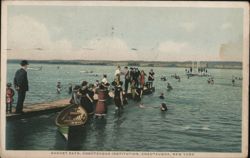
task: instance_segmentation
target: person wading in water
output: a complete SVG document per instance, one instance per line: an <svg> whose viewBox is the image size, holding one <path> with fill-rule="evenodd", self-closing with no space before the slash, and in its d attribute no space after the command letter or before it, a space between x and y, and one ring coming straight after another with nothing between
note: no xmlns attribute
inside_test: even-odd
<svg viewBox="0 0 250 158"><path fill-rule="evenodd" d="M123 108L123 94L122 83L121 81L117 83L115 87L114 96L114 101L116 106L116 110L124 109Z"/></svg>

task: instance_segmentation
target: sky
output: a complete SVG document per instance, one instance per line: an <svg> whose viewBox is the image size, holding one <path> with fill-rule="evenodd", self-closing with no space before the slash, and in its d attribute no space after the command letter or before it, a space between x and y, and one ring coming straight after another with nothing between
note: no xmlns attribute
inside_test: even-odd
<svg viewBox="0 0 250 158"><path fill-rule="evenodd" d="M176 7L136 7L130 6L124 7L118 6L114 7L110 6L52 6L8 5L7 29L7 41L8 59L48 60L56 59L61 60L134 60L157 61L188 61L192 60L209 61L218 61L223 60L238 61L242 61L243 29L243 9L239 8L198 8Z"/></svg>

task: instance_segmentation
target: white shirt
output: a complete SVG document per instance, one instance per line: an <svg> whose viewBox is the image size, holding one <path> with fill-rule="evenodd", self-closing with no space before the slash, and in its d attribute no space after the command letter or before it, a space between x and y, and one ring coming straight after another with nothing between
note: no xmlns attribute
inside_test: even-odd
<svg viewBox="0 0 250 158"><path fill-rule="evenodd" d="M115 72L115 76L118 75L122 74L121 73L120 69L117 69Z"/></svg>
<svg viewBox="0 0 250 158"><path fill-rule="evenodd" d="M105 78L103 78L102 81L104 84L108 83L107 79Z"/></svg>

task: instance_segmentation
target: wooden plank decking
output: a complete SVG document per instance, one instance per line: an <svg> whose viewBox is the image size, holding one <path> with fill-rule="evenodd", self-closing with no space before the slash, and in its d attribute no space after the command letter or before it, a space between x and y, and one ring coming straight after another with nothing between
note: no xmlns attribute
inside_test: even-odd
<svg viewBox="0 0 250 158"><path fill-rule="evenodd" d="M23 112L25 113L21 114L15 114L15 109L14 107L13 113L9 114L10 113L6 114L6 119L9 120L16 119L20 119L34 116L39 115L46 114L50 113L57 112L63 109L69 105L69 100L71 99L61 99L63 100L59 100L50 102L42 103L26 106L24 104Z"/></svg>

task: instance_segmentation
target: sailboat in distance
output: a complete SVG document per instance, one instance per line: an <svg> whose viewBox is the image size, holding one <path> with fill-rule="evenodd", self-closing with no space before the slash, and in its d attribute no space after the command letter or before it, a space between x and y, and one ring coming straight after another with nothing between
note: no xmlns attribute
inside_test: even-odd
<svg viewBox="0 0 250 158"><path fill-rule="evenodd" d="M192 61L192 67L191 67L188 69L186 69L186 75L189 77L197 76L202 77L206 77L211 76L208 72L208 65L207 63L201 64L200 61L196 61L196 64L195 61Z"/></svg>

